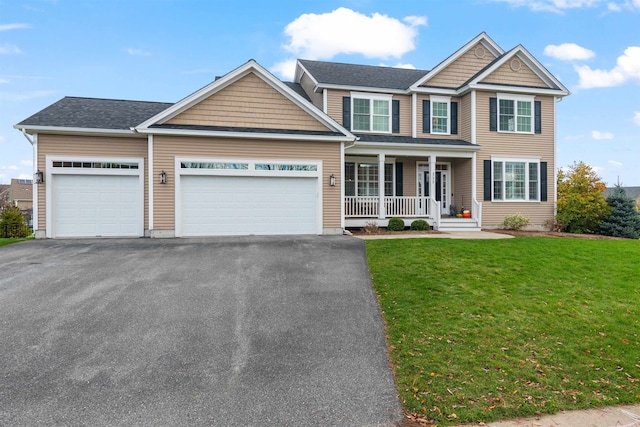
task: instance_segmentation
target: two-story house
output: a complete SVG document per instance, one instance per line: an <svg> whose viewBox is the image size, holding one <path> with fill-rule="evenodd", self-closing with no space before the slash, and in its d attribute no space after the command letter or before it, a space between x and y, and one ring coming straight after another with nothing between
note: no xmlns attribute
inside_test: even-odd
<svg viewBox="0 0 640 427"><path fill-rule="evenodd" d="M521 45L506 52L483 32L429 71L298 60L295 82L283 82L252 60L174 104L85 98L64 98L16 125L33 145L36 167L34 191L34 229L37 237L120 236L172 237L247 234L332 234L373 221L384 227L390 217L402 217L407 223L422 217L438 230L495 228L507 214L524 213L539 227L555 213L555 104L570 92Z"/></svg>

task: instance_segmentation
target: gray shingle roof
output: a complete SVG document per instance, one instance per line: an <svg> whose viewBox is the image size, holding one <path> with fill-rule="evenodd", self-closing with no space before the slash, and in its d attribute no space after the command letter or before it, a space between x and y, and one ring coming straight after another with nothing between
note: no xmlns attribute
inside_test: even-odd
<svg viewBox="0 0 640 427"><path fill-rule="evenodd" d="M411 144L430 145L451 145L460 146L479 147L478 145L459 139L417 138L413 138L409 136L383 135L369 134L353 134L358 137L360 142L372 142L395 143Z"/></svg>
<svg viewBox="0 0 640 427"><path fill-rule="evenodd" d="M331 62L304 60L299 60L306 70L321 84L327 84L348 86L355 87L373 87L387 89L405 90L429 72L425 70L405 69L399 68L376 66L348 64Z"/></svg>
<svg viewBox="0 0 640 427"><path fill-rule="evenodd" d="M28 118L17 124L16 127L40 126L105 129L127 130L140 124L173 105L172 103L149 102L75 97L65 97Z"/></svg>
<svg viewBox="0 0 640 427"><path fill-rule="evenodd" d="M273 134L307 135L330 136L345 136L340 132L326 131L304 130L281 129L263 128L238 127L224 126L184 125L186 124L155 124L150 126L151 129L164 129L181 130L204 131L244 132L256 133Z"/></svg>

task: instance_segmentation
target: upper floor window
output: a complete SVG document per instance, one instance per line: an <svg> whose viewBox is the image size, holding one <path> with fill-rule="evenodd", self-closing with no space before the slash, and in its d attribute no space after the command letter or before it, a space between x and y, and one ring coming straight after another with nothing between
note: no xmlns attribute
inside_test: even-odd
<svg viewBox="0 0 640 427"><path fill-rule="evenodd" d="M500 94L498 96L498 121L499 125L498 130L502 132L533 133L533 106L534 102L533 97L523 96L515 96Z"/></svg>
<svg viewBox="0 0 640 427"><path fill-rule="evenodd" d="M392 97L385 95L359 94L353 93L351 98L353 103L352 110L352 131L377 132L387 133L391 132L391 105Z"/></svg>
<svg viewBox="0 0 640 427"><path fill-rule="evenodd" d="M438 134L450 134L450 120L449 116L450 108L450 98L444 97L430 96L431 116L431 133Z"/></svg>

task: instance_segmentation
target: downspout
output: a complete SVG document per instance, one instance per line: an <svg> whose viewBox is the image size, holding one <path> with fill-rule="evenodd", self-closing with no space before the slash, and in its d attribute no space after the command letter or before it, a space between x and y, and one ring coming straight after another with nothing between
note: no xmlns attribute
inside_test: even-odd
<svg viewBox="0 0 640 427"><path fill-rule="evenodd" d="M32 185L32 228L35 235L38 230L39 221L38 218L38 188L39 184L34 181ZM20 131L29 142L32 146L33 154L32 166L34 175L37 172L38 168L38 159L37 138L37 134L31 139L23 127Z"/></svg>

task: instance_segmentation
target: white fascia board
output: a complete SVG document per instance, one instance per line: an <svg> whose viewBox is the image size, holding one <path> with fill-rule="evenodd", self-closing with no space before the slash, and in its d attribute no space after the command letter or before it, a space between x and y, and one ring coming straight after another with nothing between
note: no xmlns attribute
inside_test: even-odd
<svg viewBox="0 0 640 427"><path fill-rule="evenodd" d="M448 96L458 96L459 92L458 90L451 88L426 87L417 87L412 90L413 93L441 95Z"/></svg>
<svg viewBox="0 0 640 427"><path fill-rule="evenodd" d="M308 72L308 70L301 64L300 60L296 60L296 68L294 80L296 83L300 83L301 80L303 75L306 74L311 80L314 84L315 87L317 87L319 83L318 82L312 74Z"/></svg>
<svg viewBox="0 0 640 427"><path fill-rule="evenodd" d="M209 137L241 138L242 139L262 139L285 140L310 141L341 142L349 142L357 140L355 136L325 136L315 135L293 134L268 133L252 132L207 131L201 130L175 129L168 129L151 128L147 129L138 129L139 134L165 135L184 136Z"/></svg>
<svg viewBox="0 0 640 427"><path fill-rule="evenodd" d="M497 57L503 54L504 50L496 43L484 32L482 32L451 55L435 67L428 73L410 87L412 90L416 90L420 86L432 78L468 51L471 47L480 42L495 56Z"/></svg>
<svg viewBox="0 0 640 427"><path fill-rule="evenodd" d="M570 94L558 89L550 89L505 85L485 83L487 84L470 84L461 88L460 95L462 95L471 90L503 92L527 94L534 95L551 95L561 97Z"/></svg>
<svg viewBox="0 0 640 427"><path fill-rule="evenodd" d="M367 142L357 142L354 146L348 150L350 155L353 150L357 150L371 148L379 151L384 147L384 152L388 153L388 150L416 150L425 153L425 150L429 151L454 152L472 152L481 150L482 146L478 145L468 146L448 145L438 144L423 144L401 143L368 142Z"/></svg>
<svg viewBox="0 0 640 427"><path fill-rule="evenodd" d="M421 145L417 147L413 144L405 144L412 147L371 147L365 146L361 147L357 146L349 149L345 152L346 157L355 156L375 156L382 153L390 157L426 157L434 155L438 157L463 158L473 158L474 151L448 151L441 146L431 145Z"/></svg>
<svg viewBox="0 0 640 427"><path fill-rule="evenodd" d="M132 130L116 129L85 128L67 127L45 126L23 126L13 125L14 128L30 134L38 133L61 134L97 135L102 135L126 137L135 137L136 133Z"/></svg>
<svg viewBox="0 0 640 427"><path fill-rule="evenodd" d="M317 87L319 89L324 89L341 90L345 91L378 93L393 94L405 95L410 93L410 90L393 89L376 87L350 86L346 85L328 84L318 84Z"/></svg>

